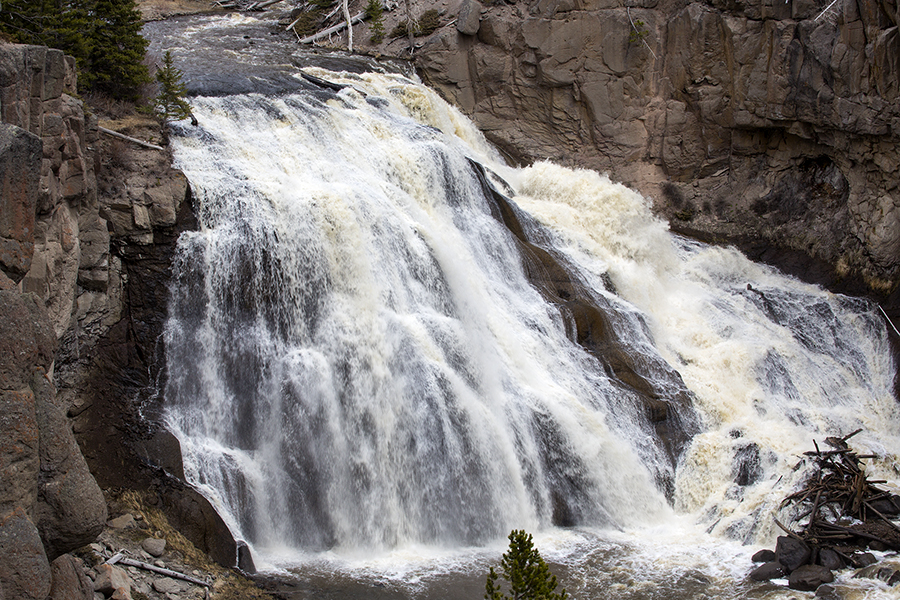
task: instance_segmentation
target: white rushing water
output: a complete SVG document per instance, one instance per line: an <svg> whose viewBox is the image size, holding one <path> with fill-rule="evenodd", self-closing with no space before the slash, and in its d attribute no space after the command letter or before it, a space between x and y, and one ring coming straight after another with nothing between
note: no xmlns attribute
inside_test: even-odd
<svg viewBox="0 0 900 600"><path fill-rule="evenodd" d="M426 89L400 76L314 73L351 86L327 101L304 95L197 98L191 103L201 127L180 129L173 140L177 164L192 181L202 228L181 238L166 341L169 379L166 391L169 425L181 441L188 477L212 499L238 538L246 540L263 566L324 565L324 572L376 572L416 597L417 584L442 568L479 572L498 555L511 528L532 530L544 555L565 570L567 586L579 597L629 598L764 597L778 592L743 588L749 547L774 541L772 518L804 471L792 469L814 440L863 428L854 447L880 455L873 469L896 481L899 421L886 331L873 305L799 283L747 260L734 250L706 246L672 236L640 195L595 173L541 163L525 169L508 169L468 121ZM573 340L573 319L531 285L517 240L495 216L498 211L469 159L485 165L527 216L527 229L572 269L581 292L606 311L605 322L651 389L670 391L668 415L692 435L675 465L641 393L622 380L614 369ZM859 588L861 597L884 592Z"/></svg>

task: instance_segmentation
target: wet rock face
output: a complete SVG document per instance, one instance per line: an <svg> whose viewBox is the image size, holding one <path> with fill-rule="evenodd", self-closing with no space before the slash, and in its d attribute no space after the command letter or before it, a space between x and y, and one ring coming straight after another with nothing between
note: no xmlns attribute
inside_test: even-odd
<svg viewBox="0 0 900 600"><path fill-rule="evenodd" d="M521 2L485 6L476 27L439 29L418 52L418 64L425 79L468 113L493 141L513 157L525 162L543 158L603 171L647 194L675 230L711 241L737 243L757 259L787 267L789 272L855 293L867 293L900 311L900 300L891 295L900 281L900 38L896 0L839 0L829 13L816 20L824 6L801 0L786 2L620 2Z"/></svg>

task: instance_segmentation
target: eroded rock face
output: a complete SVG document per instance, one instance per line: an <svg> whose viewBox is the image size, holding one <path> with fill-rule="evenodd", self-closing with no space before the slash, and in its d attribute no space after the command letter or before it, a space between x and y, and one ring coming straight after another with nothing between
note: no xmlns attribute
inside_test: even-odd
<svg viewBox="0 0 900 600"><path fill-rule="evenodd" d="M159 151L118 172L118 191L106 186L100 197L95 170L100 164L97 123L75 96L74 60L53 49L0 44L0 184L3 194L0 206L0 475L0 589L6 598L46 598L53 580L53 598L93 597L65 562L68 552L94 540L107 521L106 503L71 430L69 417L82 417L81 438L109 486L158 486L163 505L189 505L205 518L193 528L223 564L234 565L237 551L228 530L202 496L169 481L170 476L147 462L155 447L142 439L148 425L139 423L137 392L150 390L157 343L165 313L168 260L180 229L193 223L185 176L171 168L169 156ZM174 476L179 475L180 461L177 445L168 454ZM170 440L158 432L151 439Z"/></svg>
<svg viewBox="0 0 900 600"><path fill-rule="evenodd" d="M837 289L870 294L900 312L900 89L900 38L896 0L839 0L829 13L819 16L824 7L807 0L780 2L711 0L704 2L609 0L537 1L485 6L475 36L445 26L432 35L418 52L418 64L425 80L469 114L492 141L522 163L542 159L604 171L652 198L656 211L669 219L673 229L711 241L736 243L753 257Z"/></svg>
<svg viewBox="0 0 900 600"><path fill-rule="evenodd" d="M13 281L20 281L30 267L34 246L35 201L37 197L42 151L41 139L20 127L0 122L0 192L4 201L0 205L0 269Z"/></svg>
<svg viewBox="0 0 900 600"><path fill-rule="evenodd" d="M102 528L106 518L106 504L78 449L67 421L56 404L56 391L49 378L57 345L56 337L43 304L33 295L23 295L14 290L0 291L0 360L0 471L4 485L0 489L0 586L14 598L45 598L49 592L50 580L49 560L93 540Z"/></svg>

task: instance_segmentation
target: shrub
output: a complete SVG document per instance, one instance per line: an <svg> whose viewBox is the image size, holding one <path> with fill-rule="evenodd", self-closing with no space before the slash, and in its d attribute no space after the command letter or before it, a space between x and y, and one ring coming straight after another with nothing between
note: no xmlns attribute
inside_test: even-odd
<svg viewBox="0 0 900 600"><path fill-rule="evenodd" d="M422 14L419 20L418 27L415 33L416 37L428 36L440 27L440 19L438 11L434 9L431 9Z"/></svg>
<svg viewBox="0 0 900 600"><path fill-rule="evenodd" d="M435 31L440 27L440 15L438 11L434 9L430 9L423 14L413 28L413 35L416 37L421 37L429 35ZM408 35L409 20L405 20L399 22L391 32L390 36L394 38Z"/></svg>
<svg viewBox="0 0 900 600"><path fill-rule="evenodd" d="M550 573L549 568L533 545L532 536L523 530L513 530L508 537L510 541L509 549L502 557L500 565L504 578L508 583L510 588L508 596L503 594L497 582L498 576L492 567L488 573L485 589L485 600L565 600L569 597L564 589L558 593L554 591L557 586L557 578Z"/></svg>
<svg viewBox="0 0 900 600"><path fill-rule="evenodd" d="M375 44L380 44L383 40L385 35L383 19L383 8L381 0L369 0L365 10L366 15L370 21L370 29L372 33L371 42Z"/></svg>

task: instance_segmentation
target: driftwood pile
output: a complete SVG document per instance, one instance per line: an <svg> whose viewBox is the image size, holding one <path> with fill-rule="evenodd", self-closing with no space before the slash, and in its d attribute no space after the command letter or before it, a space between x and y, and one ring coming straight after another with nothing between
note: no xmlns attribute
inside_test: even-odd
<svg viewBox="0 0 900 600"><path fill-rule="evenodd" d="M776 519L775 523L788 535L779 537L775 551L762 550L753 557L753 561L765 563L750 574L750 578L761 581L788 576L790 588L810 591L834 580L832 571L847 567L864 568L876 562L875 556L866 550L900 550L900 527L892 521L900 512L900 497L878 486L887 481L867 479L863 461L876 456L855 454L846 441L862 430L858 430L842 438L828 437L825 442L832 448L824 451L814 442L816 450L804 453L814 464L815 470L802 489L782 500L782 508L792 507L794 516L791 523L796 529L789 528ZM876 574L890 585L900 584L900 571L880 569Z"/></svg>
<svg viewBox="0 0 900 600"><path fill-rule="evenodd" d="M877 486L888 482L881 480L868 480L862 460L875 458L875 455L858 455L849 448L847 440L862 430L858 430L842 438L828 437L825 442L833 449L822 451L814 441L817 450L804 453L816 462L816 472L808 481L805 488L787 497L782 503L782 507L793 505L798 509L795 521L810 518L797 535L805 542L816 547L848 545L853 547L876 546L877 550L900 549L900 527L888 517L896 517L900 511L900 498ZM776 521L779 526L791 535L796 534Z"/></svg>

